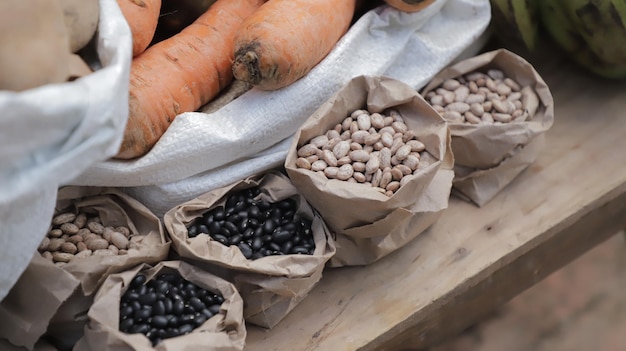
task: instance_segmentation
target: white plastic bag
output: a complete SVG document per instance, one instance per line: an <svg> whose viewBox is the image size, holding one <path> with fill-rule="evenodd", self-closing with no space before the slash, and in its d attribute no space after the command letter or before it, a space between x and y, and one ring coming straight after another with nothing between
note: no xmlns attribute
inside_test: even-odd
<svg viewBox="0 0 626 351"><path fill-rule="evenodd" d="M0 286L0 300L4 298L28 264L49 227L55 206L58 186L67 184L94 163L107 159L116 153L121 141L128 114L128 79L131 57L131 37L130 30L115 1L100 0L100 16L97 37L98 58L103 68L72 82L51 84L21 92L0 91L0 189Z"/></svg>
<svg viewBox="0 0 626 351"><path fill-rule="evenodd" d="M383 75L398 79L418 89L422 87L439 71L455 59L480 38L485 31L490 20L489 0L438 0L419 13L404 13L384 5L367 12L355 23L327 57L302 79L285 88L275 91L251 90L214 113L185 113L178 116L152 150L141 158L131 161L119 161L111 160L94 165L75 181L75 185L104 185L130 187L126 190L160 216L169 209L200 194L281 164L284 160L293 133L321 104L352 78L359 75Z"/></svg>

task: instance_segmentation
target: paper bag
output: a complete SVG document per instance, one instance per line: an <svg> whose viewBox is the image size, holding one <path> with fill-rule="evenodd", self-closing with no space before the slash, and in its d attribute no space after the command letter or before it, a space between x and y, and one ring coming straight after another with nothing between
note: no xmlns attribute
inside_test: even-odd
<svg viewBox="0 0 626 351"><path fill-rule="evenodd" d="M93 256L72 260L61 267L63 275L68 273L80 282L69 298L60 306L51 320L45 335L61 347L71 347L82 334L87 318L87 312L93 300L94 294L108 275L123 271L142 263L154 264L167 258L170 244L164 235L161 220L140 203L131 197L114 188L82 187L69 186L59 189L55 213L71 211L76 212L81 211L100 215L103 225L126 226L140 239L136 241L136 249L130 249L128 254L115 256ZM41 268L51 275L58 274L58 267L50 261ZM56 287L65 291L66 287Z"/></svg>
<svg viewBox="0 0 626 351"><path fill-rule="evenodd" d="M216 276L187 263L180 261L164 261L153 267L144 264L127 271L108 276L96 295L93 304L89 310L89 322L85 328L84 336L79 340L74 350L79 351L137 350L182 351L200 350L207 351L234 351L243 350L246 336L246 331L243 316L243 302L240 295L232 284ZM162 273L170 273L177 272L185 279L202 288L221 294L224 299L219 312L188 334L165 339L153 347L149 339L144 334L129 334L119 331L120 299L131 281L139 272L145 274L148 280Z"/></svg>
<svg viewBox="0 0 626 351"><path fill-rule="evenodd" d="M314 211L285 175L276 171L271 171L263 175L254 176L199 196L168 211L164 217L164 224L171 237L174 250L184 259L189 259L199 266L217 274L234 283L240 292L245 303L244 315L247 322L271 329L315 286L321 277L325 263L335 254L335 247L329 231L324 222ZM258 185L262 192L259 196L271 202L275 202L289 198L297 199L298 205L297 214L312 220L312 232L315 244L315 249L312 255L305 254L277 255L267 256L253 260L246 259L237 246L226 246L212 239L209 235L201 234L192 238L188 238L187 225L213 208L224 203L226 194Z"/></svg>
<svg viewBox="0 0 626 351"><path fill-rule="evenodd" d="M554 117L554 105L551 93L547 85L531 64L519 56L505 49L499 49L461 61L443 70L422 90L421 94L425 96L428 92L437 88L447 79L459 77L467 73L495 68L502 70L506 76L511 78L522 86L529 86L533 88L539 100L539 105L535 113L524 122L516 122L497 124L487 124L449 123L452 140L451 144L455 160L455 179L453 185L455 192L481 206L488 202L528 166L534 162L541 149L542 141L538 141L534 146L525 148L552 126ZM515 156L523 151L523 155Z"/></svg>
<svg viewBox="0 0 626 351"><path fill-rule="evenodd" d="M289 176L297 188L320 214L336 237L338 251L331 260L331 266L360 265L372 263L399 248L422 232L416 228L424 229L434 222L438 212L446 208L451 187L453 159L450 149L450 136L447 124L414 89L402 82L386 77L359 76L352 80L308 118L296 133L286 158L285 167ZM424 143L431 159L430 164L414 175L389 198L368 185L326 178L306 169L296 168L297 149L313 138L324 133L357 109L365 109L372 113L385 111L391 108L398 111L410 130L414 131L417 139ZM419 214L420 219L412 218Z"/></svg>
<svg viewBox="0 0 626 351"><path fill-rule="evenodd" d="M4 338L14 346L22 346L32 351L40 336L45 333L49 323L57 310L76 289L80 283L78 279L62 268L51 264L37 252L24 272L9 292L0 305L0 339Z"/></svg>

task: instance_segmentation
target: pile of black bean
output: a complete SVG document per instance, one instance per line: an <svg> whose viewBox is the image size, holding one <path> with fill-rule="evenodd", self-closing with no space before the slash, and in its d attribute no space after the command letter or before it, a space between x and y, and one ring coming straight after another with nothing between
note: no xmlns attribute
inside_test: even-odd
<svg viewBox="0 0 626 351"><path fill-rule="evenodd" d="M186 334L202 324L220 311L221 305L224 300L221 295L202 288L182 278L178 273L163 273L151 280L146 282L147 278L142 274L136 275L131 282L128 289L121 298L120 311L119 330L126 333L140 333L149 338L154 346L164 339Z"/></svg>
<svg viewBox="0 0 626 351"><path fill-rule="evenodd" d="M261 192L258 187L253 187L227 195L225 204L214 208L192 222L188 227L188 237L192 238L202 233L208 234L212 239L228 246L236 245L247 259L256 259L271 255L300 254L313 254L315 247L311 226L311 220L304 218L296 213L298 206L296 199L289 198L273 203L257 198Z"/></svg>

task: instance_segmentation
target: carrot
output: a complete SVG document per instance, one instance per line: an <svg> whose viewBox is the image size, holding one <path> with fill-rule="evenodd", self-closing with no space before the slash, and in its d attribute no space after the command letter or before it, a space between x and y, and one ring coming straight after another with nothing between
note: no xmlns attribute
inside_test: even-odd
<svg viewBox="0 0 626 351"><path fill-rule="evenodd" d="M233 65L233 74L236 79L248 82L263 90L275 90L286 86L296 81L305 75L327 55L348 29L355 10L355 0L270 0L244 22L237 34L235 48L235 61Z"/></svg>
<svg viewBox="0 0 626 351"><path fill-rule="evenodd" d="M132 36L133 50L133 57L143 52L149 45L155 33L160 13L161 4L161 0L117 0L118 5L130 28Z"/></svg>
<svg viewBox="0 0 626 351"><path fill-rule="evenodd" d="M425 8L436 0L384 0L388 5L402 11L407 12L417 12Z"/></svg>
<svg viewBox="0 0 626 351"><path fill-rule="evenodd" d="M141 156L148 152L164 133L177 115L184 112L195 111L208 102L232 81L232 65L235 33L243 21L259 8L265 0L218 0L203 14L179 33L150 47L143 53L133 59L130 72L129 115L122 143L116 158L129 159Z"/></svg>

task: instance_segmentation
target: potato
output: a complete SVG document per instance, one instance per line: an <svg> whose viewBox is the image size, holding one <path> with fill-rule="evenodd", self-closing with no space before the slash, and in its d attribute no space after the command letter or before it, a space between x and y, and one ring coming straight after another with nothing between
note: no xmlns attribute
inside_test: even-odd
<svg viewBox="0 0 626 351"><path fill-rule="evenodd" d="M99 7L98 0L56 0L60 2L63 9L64 18L69 37L69 47L71 52L75 53L87 45L96 32L99 18Z"/></svg>
<svg viewBox="0 0 626 351"><path fill-rule="evenodd" d="M0 67L0 90L20 91L51 83L63 82L67 79L69 70L67 61L69 57L68 44L68 35L64 22L63 11L58 1L44 0L1 0L0 5Z"/></svg>

